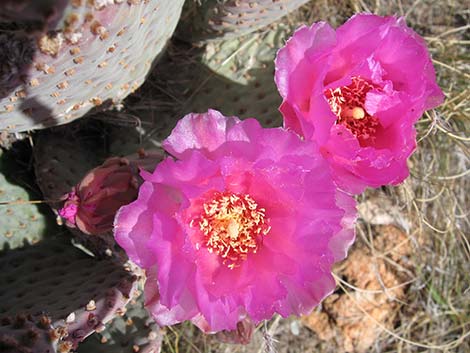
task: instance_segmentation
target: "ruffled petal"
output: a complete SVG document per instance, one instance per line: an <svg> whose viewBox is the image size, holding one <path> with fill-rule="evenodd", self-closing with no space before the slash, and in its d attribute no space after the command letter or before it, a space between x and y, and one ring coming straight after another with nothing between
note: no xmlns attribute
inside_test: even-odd
<svg viewBox="0 0 470 353"><path fill-rule="evenodd" d="M162 144L166 151L176 157L180 157L186 150L197 149L202 153L207 153L216 150L219 146L225 142L226 138L227 129L235 124L239 119L235 117L226 117L216 110L210 110L205 114L199 114L193 113L189 114L179 121L169 137Z"/></svg>

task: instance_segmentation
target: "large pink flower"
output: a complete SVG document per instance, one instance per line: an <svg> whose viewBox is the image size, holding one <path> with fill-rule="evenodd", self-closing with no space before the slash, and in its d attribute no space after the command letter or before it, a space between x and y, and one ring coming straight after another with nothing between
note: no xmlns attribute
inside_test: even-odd
<svg viewBox="0 0 470 353"><path fill-rule="evenodd" d="M133 261L146 270L147 276L145 291L147 307L160 325L170 325L190 319L206 332L236 329L239 322L248 318L257 322L269 318L276 312L284 316L307 313L336 287L330 271L333 263L344 258L347 250L354 238L355 205L352 198L336 189L325 161L316 150L313 142L302 141L296 134L282 129L263 129L255 119L241 121L234 117L226 117L212 110L205 114L189 114L181 120L163 145L166 150L178 159L168 158L159 164L153 174L143 173L144 183L135 202L120 209L115 221L115 238Z"/></svg>
<svg viewBox="0 0 470 353"><path fill-rule="evenodd" d="M292 129L308 139L314 139L320 146L321 151L329 160L335 177L343 188L356 193L360 192L367 186L376 187L386 184L397 184L409 176L406 161L416 146L414 124L425 110L436 107L443 101L443 93L437 85L433 65L423 40L400 19L393 17L382 17L370 14L360 14L353 17L335 31L325 22L314 23L311 27L301 27L277 54L275 78L279 91L284 99L280 109L285 119L285 126Z"/></svg>

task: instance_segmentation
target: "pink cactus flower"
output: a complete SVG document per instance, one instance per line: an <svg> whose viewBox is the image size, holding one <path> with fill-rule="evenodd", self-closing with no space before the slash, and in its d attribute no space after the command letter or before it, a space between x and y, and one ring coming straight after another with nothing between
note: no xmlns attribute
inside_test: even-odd
<svg viewBox="0 0 470 353"><path fill-rule="evenodd" d="M366 186L377 187L387 184L399 184L409 175L406 161L416 147L414 124L424 111L435 107L442 103L444 96L437 84L431 59L423 39L406 25L403 18L383 17L370 14L357 14L335 31L327 23L321 22L299 28L277 55L275 80L283 100L280 109L284 117L285 126L318 143L322 154L328 159L333 170L333 175L341 187L353 193L361 193Z"/></svg>
<svg viewBox="0 0 470 353"><path fill-rule="evenodd" d="M326 162L316 150L313 142L303 141L295 134L280 128L264 130L254 118L242 121L234 117L225 117L217 111L212 110L204 114L189 114L183 118L163 144L164 148L177 159L168 158L160 163L152 174L143 172L144 181L136 201L120 209L116 217L114 231L117 242L134 262L146 270L147 277L145 289L146 305L160 325L170 325L190 320L206 332L240 329L240 323L251 319L255 324L277 313L285 316L306 314L336 287L331 272L332 264L343 259L354 238L355 203L353 199L335 187Z"/></svg>
<svg viewBox="0 0 470 353"><path fill-rule="evenodd" d="M139 154L123 158L117 157L109 158L100 166L91 170L74 189L63 197L64 205L58 212L61 217L65 219L67 227L76 227L84 233L94 235L103 234L112 230L114 216L119 208L135 200L138 194L138 189L143 180L139 177L140 168L144 169L153 170L158 162L162 159L162 153L156 152L140 152Z"/></svg>

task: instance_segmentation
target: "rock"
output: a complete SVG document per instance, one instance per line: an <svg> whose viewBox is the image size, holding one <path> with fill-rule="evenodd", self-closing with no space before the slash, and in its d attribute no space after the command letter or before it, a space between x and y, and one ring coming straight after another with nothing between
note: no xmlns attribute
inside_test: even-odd
<svg viewBox="0 0 470 353"><path fill-rule="evenodd" d="M373 250L366 244L361 243L352 251L346 260L338 265L335 272L351 285L359 289L353 290L346 286L347 293L342 292L333 294L324 301L321 308L302 318L302 323L316 333L321 340L336 342L338 352L365 353L376 342L384 327L391 330L396 316L406 292L406 285L401 284L410 279L410 269L409 257L412 251L411 242L407 235L397 227L391 226L376 227L377 235L373 240Z"/></svg>

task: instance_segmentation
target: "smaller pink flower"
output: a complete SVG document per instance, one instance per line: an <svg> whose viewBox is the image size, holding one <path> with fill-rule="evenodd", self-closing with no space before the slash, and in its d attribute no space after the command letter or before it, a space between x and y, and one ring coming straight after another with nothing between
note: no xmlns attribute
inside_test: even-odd
<svg viewBox="0 0 470 353"><path fill-rule="evenodd" d="M120 207L129 203L137 198L138 189L142 181L139 175L140 169L153 170L156 165L162 158L162 154L158 152L142 152L137 155L122 158L118 157L109 158L100 166L91 170L74 189L63 197L64 205L57 213L65 220L67 226L77 228L87 234L99 235L111 231L115 214Z"/></svg>
<svg viewBox="0 0 470 353"><path fill-rule="evenodd" d="M153 173L142 173L144 181L136 201L120 209L116 217L114 230L116 241L124 249L131 260L146 270L145 294L147 307L159 325L172 325L189 319L206 332L239 330L238 341L249 339L250 325L271 318L275 312L284 316L306 314L336 288L331 272L333 263L342 260L354 238L355 205L353 198L338 190L333 181L326 162L311 141L303 141L294 133L281 129L263 129L254 118L242 121L234 117L225 117L217 111L210 110L205 114L189 114L179 121L172 133L163 143L164 148L177 159L167 158L159 164Z"/></svg>
<svg viewBox="0 0 470 353"><path fill-rule="evenodd" d="M292 129L306 138L315 140L320 146L322 153L329 161L335 178L340 186L349 191L359 194L366 186L377 187L387 184L398 184L408 176L407 159L416 147L414 124L425 110L433 108L442 103L444 95L436 83L433 65L423 39L406 25L403 20L392 17L382 17L370 14L360 14L354 16L335 31L325 22L314 23L311 27L300 27L277 55L275 80L283 99L280 109L284 117L285 126Z"/></svg>

